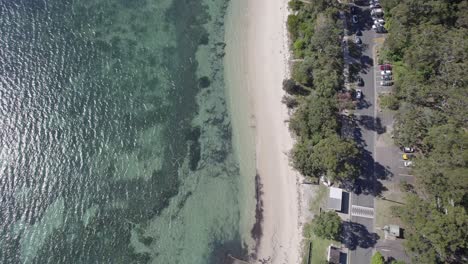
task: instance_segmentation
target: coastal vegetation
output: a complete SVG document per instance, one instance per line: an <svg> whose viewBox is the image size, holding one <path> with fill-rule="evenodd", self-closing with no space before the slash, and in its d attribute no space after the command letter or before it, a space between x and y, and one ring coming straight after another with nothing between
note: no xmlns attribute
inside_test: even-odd
<svg viewBox="0 0 468 264"><path fill-rule="evenodd" d="M341 43L342 25L339 16L340 4L336 1L312 0L307 3L297 0L289 1L289 6L293 13L288 17L287 26L290 34L295 62L292 68L292 79L284 81L283 85L284 89L288 94L283 100L289 108L294 108L290 123L290 129L298 139L291 152L291 160L293 167L306 176L317 179L323 176L329 181L341 182L354 179L358 174L357 161L360 154L355 142L341 137L340 132L340 116L339 112L344 104L337 99L346 97L340 96L344 81L342 73L343 69L343 63Z"/></svg>
<svg viewBox="0 0 468 264"><path fill-rule="evenodd" d="M385 260L381 253L377 251L372 257L371 260L371 264L384 264L385 262Z"/></svg>
<svg viewBox="0 0 468 264"><path fill-rule="evenodd" d="M468 78L466 72L467 67L468 1L382 0L388 22L386 26L389 33L384 44L381 61L392 63L395 81L395 90L394 99L384 98L389 108L397 109L394 135L396 143L402 146L412 146L417 150L412 171L416 179L416 185L407 189L405 205L394 208L394 212L402 221L406 228L406 249L410 252L415 263L463 263L468 257L468 161Z"/></svg>
<svg viewBox="0 0 468 264"><path fill-rule="evenodd" d="M340 235L342 227L341 219L336 212L332 211L327 211L329 212L324 212L315 217L313 223L313 232L318 236L322 238L333 240L339 240Z"/></svg>

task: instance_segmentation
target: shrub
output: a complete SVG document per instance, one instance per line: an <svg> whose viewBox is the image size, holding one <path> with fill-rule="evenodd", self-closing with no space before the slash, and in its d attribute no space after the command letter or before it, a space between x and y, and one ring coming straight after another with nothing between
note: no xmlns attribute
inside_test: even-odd
<svg viewBox="0 0 468 264"><path fill-rule="evenodd" d="M307 58L303 60L305 61L298 62L293 65L292 70L292 76L295 81L306 86L311 87L313 84L313 79L312 70L311 59Z"/></svg>
<svg viewBox="0 0 468 264"><path fill-rule="evenodd" d="M372 257L371 262L371 264L384 264L385 262L384 258L381 253L377 251Z"/></svg>
<svg viewBox="0 0 468 264"><path fill-rule="evenodd" d="M297 0L291 0L293 1L289 1L288 5L291 10L296 11L300 10L301 6L302 8L303 3Z"/></svg>
<svg viewBox="0 0 468 264"><path fill-rule="evenodd" d="M390 94L386 95L381 95L380 98L380 104L382 108L386 108L392 110L398 110L399 106L399 102L397 98L393 94Z"/></svg>
<svg viewBox="0 0 468 264"><path fill-rule="evenodd" d="M341 219L336 212L332 211L328 211L330 212L325 212L314 218L313 223L313 232L318 236L327 239L338 240L340 235L342 226Z"/></svg>
<svg viewBox="0 0 468 264"><path fill-rule="evenodd" d="M298 102L294 97L286 95L284 95L282 99L282 103L283 103L290 109L297 107L299 103Z"/></svg>
<svg viewBox="0 0 468 264"><path fill-rule="evenodd" d="M291 35L293 40L297 39L299 33L300 19L295 15L289 15L287 19L287 26L288 30Z"/></svg>

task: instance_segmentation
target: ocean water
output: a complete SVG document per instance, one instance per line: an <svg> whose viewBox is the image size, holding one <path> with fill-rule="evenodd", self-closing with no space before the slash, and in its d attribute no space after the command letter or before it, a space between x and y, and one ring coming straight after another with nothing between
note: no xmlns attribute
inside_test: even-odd
<svg viewBox="0 0 468 264"><path fill-rule="evenodd" d="M231 143L231 124L226 105L222 60L224 55L223 22L228 0L0 0L0 263L226 263L227 254L238 256L245 254L239 224L242 214L239 165Z"/></svg>

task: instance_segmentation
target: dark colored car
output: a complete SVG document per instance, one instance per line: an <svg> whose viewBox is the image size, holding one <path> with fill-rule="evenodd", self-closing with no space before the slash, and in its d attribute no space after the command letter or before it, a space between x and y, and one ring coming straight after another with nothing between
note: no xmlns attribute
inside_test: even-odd
<svg viewBox="0 0 468 264"><path fill-rule="evenodd" d="M392 66L389 64L382 64L384 65L380 65L380 69L381 71L388 70L392 70Z"/></svg>
<svg viewBox="0 0 468 264"><path fill-rule="evenodd" d="M355 15L353 15L352 20L353 23L357 24L358 22L358 17Z"/></svg>
<svg viewBox="0 0 468 264"><path fill-rule="evenodd" d="M358 29L356 32L357 37L358 36L362 36L362 34L361 30Z"/></svg>
<svg viewBox="0 0 468 264"><path fill-rule="evenodd" d="M360 76L357 81L357 85L360 86L364 86L364 82L362 78Z"/></svg>

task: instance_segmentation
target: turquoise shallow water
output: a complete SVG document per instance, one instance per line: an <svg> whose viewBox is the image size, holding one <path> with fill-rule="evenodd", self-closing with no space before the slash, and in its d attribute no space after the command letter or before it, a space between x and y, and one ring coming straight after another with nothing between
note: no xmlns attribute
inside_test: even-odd
<svg viewBox="0 0 468 264"><path fill-rule="evenodd" d="M222 65L223 49L223 19L227 4L225 0L201 0L187 1L163 0L0 0L0 223L0 263L224 263L227 253L244 254L239 229L239 186L240 178L238 164L232 152L230 122L226 107Z"/></svg>

